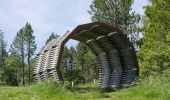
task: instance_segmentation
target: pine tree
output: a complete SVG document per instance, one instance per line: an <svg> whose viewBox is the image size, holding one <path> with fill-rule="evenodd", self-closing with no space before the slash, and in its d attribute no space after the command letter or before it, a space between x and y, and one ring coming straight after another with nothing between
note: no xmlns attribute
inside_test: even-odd
<svg viewBox="0 0 170 100"><path fill-rule="evenodd" d="M20 70L21 68L22 70L21 69L22 73L21 72L22 80L21 82L23 82L20 84L24 85L25 83L25 38L23 28L21 28L14 39L12 44L11 47L10 51L16 53L21 59L21 64L22 62Z"/></svg>
<svg viewBox="0 0 170 100"><path fill-rule="evenodd" d="M84 67L85 61L84 57L87 52L88 52L89 48L83 43L79 42L77 47L76 48L77 52L76 53L76 60L77 58L76 63L77 65L75 66L79 66L80 69L81 67L82 73L83 75L84 73Z"/></svg>
<svg viewBox="0 0 170 100"><path fill-rule="evenodd" d="M75 55L76 51L74 47L72 45L69 50L69 59L68 63L69 61L69 67L71 71L74 67L75 69Z"/></svg>
<svg viewBox="0 0 170 100"><path fill-rule="evenodd" d="M30 74L31 68L30 70L31 65L30 67L31 64L30 61L35 52L36 48L35 40L35 36L33 36L33 31L31 25L28 23L26 23L26 24L23 31L25 37L26 49L27 60L28 68L28 84L30 84L30 76L31 78Z"/></svg>
<svg viewBox="0 0 170 100"><path fill-rule="evenodd" d="M79 42L77 47L76 48L76 52L75 56L76 60L75 64L77 68L80 68L82 72L82 76L84 77L84 82L87 82L92 81L92 80L97 78L98 76L98 67L96 63L96 58L94 54L88 46L83 43Z"/></svg>
<svg viewBox="0 0 170 100"><path fill-rule="evenodd" d="M68 70L68 62L69 54L69 50L65 45L64 48L62 59L62 62L61 67L63 71Z"/></svg>
<svg viewBox="0 0 170 100"><path fill-rule="evenodd" d="M53 39L56 39L54 38L58 37L60 36L56 34L56 35L52 32L49 37L46 41L46 44Z"/></svg>
<svg viewBox="0 0 170 100"><path fill-rule="evenodd" d="M36 48L35 40L35 36L33 36L33 31L31 25L29 23L25 23L27 24L22 28L19 31L14 39L12 44L11 47L10 51L13 53L15 53L21 58L22 64L20 65L22 65L20 69L22 69L22 75L21 73L22 79L22 85L26 84L25 83L25 73L28 73L28 84L30 84L31 74L30 74L32 69L30 68L32 68L31 65L31 60L35 52ZM26 64L28 64L28 69L25 69ZM27 63L24 62L27 61Z"/></svg>
<svg viewBox="0 0 170 100"><path fill-rule="evenodd" d="M0 81L4 81L4 77L3 76L4 72L5 60L7 56L6 47L6 43L4 39L4 34L0 29Z"/></svg>

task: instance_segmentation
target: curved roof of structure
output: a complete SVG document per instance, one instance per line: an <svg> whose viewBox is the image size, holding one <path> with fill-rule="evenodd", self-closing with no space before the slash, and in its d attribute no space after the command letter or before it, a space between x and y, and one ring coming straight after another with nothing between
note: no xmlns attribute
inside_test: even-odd
<svg viewBox="0 0 170 100"><path fill-rule="evenodd" d="M102 54L103 53L108 53L112 51L119 51L120 56L122 53L122 57L126 57L124 58L120 58L121 61L125 63L125 62L128 64L124 65L126 64L122 64L127 67L132 66L137 69L137 72L135 72L136 76L138 76L139 70L138 64L135 52L135 50L132 44L127 37L127 35L122 32L119 28L113 27L104 23L100 22L93 22L95 23L91 23L80 25L79 25L71 32L67 32L61 37L55 39L51 41L45 46L44 47L37 56L36 66L34 69L34 75L38 75L36 74L45 72L48 69L55 69L59 80L62 80L61 72L60 71L60 67L62 56L63 51L65 43L70 39L79 40L77 41L83 42L92 49L92 50L96 55L97 56ZM106 59L111 61L114 60L118 60L112 58L112 59L108 57L109 58ZM110 63L111 62L107 61L106 63ZM51 54L51 59L50 57ZM131 62L126 62L129 61Z"/></svg>

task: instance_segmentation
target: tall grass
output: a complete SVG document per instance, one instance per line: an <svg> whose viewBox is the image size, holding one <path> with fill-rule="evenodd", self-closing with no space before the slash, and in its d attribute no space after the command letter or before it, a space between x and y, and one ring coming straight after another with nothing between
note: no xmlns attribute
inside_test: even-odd
<svg viewBox="0 0 170 100"><path fill-rule="evenodd" d="M67 84L67 83L63 85L57 82L53 81L49 81L41 82L34 84L30 86L20 87L16 87L4 86L0 87L0 100L170 100L170 80L169 75L170 77L170 71L167 71L161 75L152 75L140 80L137 82L135 82L133 86L128 88L120 89L115 91L109 92L101 92L101 91L98 87L97 83L80 84L73 87L72 88L70 84Z"/></svg>

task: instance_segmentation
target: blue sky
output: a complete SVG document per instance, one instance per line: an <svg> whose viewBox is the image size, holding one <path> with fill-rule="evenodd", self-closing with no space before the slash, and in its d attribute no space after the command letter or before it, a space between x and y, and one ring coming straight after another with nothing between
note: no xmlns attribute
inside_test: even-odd
<svg viewBox="0 0 170 100"><path fill-rule="evenodd" d="M59 35L63 35L67 30L73 30L77 25L86 23L91 22L90 17L90 16L87 12L88 9L89 11L89 5L91 4L92 0L0 0L0 30L2 30L5 34L5 40L7 41L9 49L9 47L18 30L25 25L26 22L32 23L31 24L34 31L34 35L36 36L36 40L37 46L38 47L37 51L41 50L40 49L44 44L46 40L51 33L52 32ZM132 8L137 12L143 15L144 13L143 6L147 4L147 0L135 0L134 4ZM67 46L74 45L77 43L75 41L70 41L66 44L69 45Z"/></svg>

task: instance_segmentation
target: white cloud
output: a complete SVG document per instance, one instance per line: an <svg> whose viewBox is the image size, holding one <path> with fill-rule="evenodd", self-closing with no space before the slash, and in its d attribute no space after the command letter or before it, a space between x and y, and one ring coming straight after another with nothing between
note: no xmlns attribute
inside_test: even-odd
<svg viewBox="0 0 170 100"><path fill-rule="evenodd" d="M38 46L38 52L40 48L41 48L51 32L58 33L56 34L63 35L67 30L71 30L74 29L77 25L86 23L90 22L90 16L87 12L87 9L88 10L92 0L0 0L0 29L4 31L5 33L5 37L8 42L8 46L11 42L19 29L24 26L26 22L32 23L31 24L34 31L34 35L36 36L36 42ZM141 9L140 3L145 4L144 0L135 0L136 2L133 8L138 10L136 11L140 12L144 12ZM71 44L73 43L72 41Z"/></svg>
<svg viewBox="0 0 170 100"><path fill-rule="evenodd" d="M90 22L90 18L88 15L87 10L89 7L90 1L84 0L1 0L0 3L0 27L5 33L6 40L8 41L8 44L10 44L16 33L21 27L23 27L26 22L32 23L31 24L34 31L34 35L36 36L36 43L38 44L38 48L41 48L47 38L51 32L54 32L60 35L64 34L66 30L71 29L72 29L78 25L83 23Z"/></svg>

